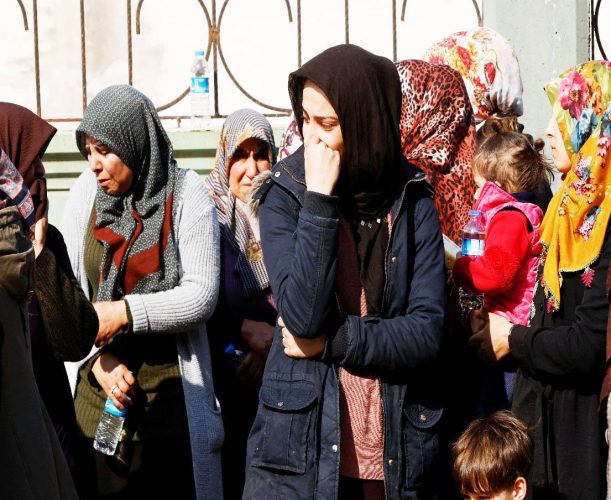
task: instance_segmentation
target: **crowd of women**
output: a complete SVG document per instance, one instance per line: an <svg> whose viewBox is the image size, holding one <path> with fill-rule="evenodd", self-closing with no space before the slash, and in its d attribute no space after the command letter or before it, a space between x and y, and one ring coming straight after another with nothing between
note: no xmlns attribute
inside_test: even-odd
<svg viewBox="0 0 611 500"><path fill-rule="evenodd" d="M294 115L277 151L271 126L262 114L245 108L229 115L222 128L213 171L204 178L177 165L169 138L151 101L132 86L116 85L100 91L88 105L76 132L77 147L89 165L71 188L60 231L47 223L47 196L42 157L56 129L18 104L0 103L0 343L1 498L190 498L207 499L330 498L353 499L461 498L450 474L449 448L471 420L508 408L527 426L534 442L534 458L528 481L528 497L550 499L605 498L607 404L611 380L604 377L611 354L610 311L611 62L591 61L567 70L545 87L552 107L546 134L561 183L552 197L550 166L541 153L543 142L524 132L516 117L522 114L522 87L516 55L502 37L488 28L454 34L431 47L421 60L393 62L351 44L329 48L289 75L288 90ZM115 455L94 451L93 440L106 400L128 412ZM487 241L482 257L456 257L450 249L459 243L472 208L483 213ZM481 309L460 308L457 290L485 295Z"/></svg>

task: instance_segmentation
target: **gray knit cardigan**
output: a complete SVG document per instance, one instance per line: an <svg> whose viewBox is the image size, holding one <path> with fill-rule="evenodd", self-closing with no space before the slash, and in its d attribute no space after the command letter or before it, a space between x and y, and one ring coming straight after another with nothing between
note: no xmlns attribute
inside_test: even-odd
<svg viewBox="0 0 611 500"><path fill-rule="evenodd" d="M195 485L198 499L219 499L223 497L221 474L221 450L224 434L219 404L214 393L210 359L210 353L205 324L215 309L219 289L220 273L219 227L214 206L200 177L195 172L188 170L184 178L184 184L173 208L173 226L181 275L179 285L170 290L144 295L126 295L133 321L134 335L175 334L188 420ZM80 176L70 191L63 215L61 226L74 272L86 294L88 287L83 258L85 234L96 194L97 184L92 171L86 170ZM88 358L77 363L66 363L66 368L74 394L79 366ZM95 353L95 347L89 356Z"/></svg>

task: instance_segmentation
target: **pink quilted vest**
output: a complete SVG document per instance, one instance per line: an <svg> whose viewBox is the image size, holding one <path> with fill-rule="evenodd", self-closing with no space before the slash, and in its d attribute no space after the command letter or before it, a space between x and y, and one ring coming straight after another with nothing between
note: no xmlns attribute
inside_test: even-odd
<svg viewBox="0 0 611 500"><path fill-rule="evenodd" d="M519 202L513 197L493 182L486 182L481 191L474 208L483 212L484 220L487 233L490 222L499 211L511 207L521 211L528 219L533 229L530 234L530 245L527 254L514 278L514 284L510 289L497 293L488 293L484 295L484 307L489 311L499 314L514 324L527 325L528 323L542 246L540 242L540 225L544 214L536 204ZM486 240L486 246L491 246L493 242Z"/></svg>

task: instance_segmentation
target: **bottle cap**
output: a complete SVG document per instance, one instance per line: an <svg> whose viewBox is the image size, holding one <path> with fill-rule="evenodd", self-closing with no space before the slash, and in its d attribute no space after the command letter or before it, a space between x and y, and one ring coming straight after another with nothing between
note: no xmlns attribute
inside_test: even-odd
<svg viewBox="0 0 611 500"><path fill-rule="evenodd" d="M196 50L195 53L196 56L203 56L201 57L205 56L205 51L203 50Z"/></svg>
<svg viewBox="0 0 611 500"><path fill-rule="evenodd" d="M481 216L483 215L482 211L478 210L470 210L469 212L469 216Z"/></svg>
<svg viewBox="0 0 611 500"><path fill-rule="evenodd" d="M225 346L224 351L225 354L231 354L235 352L236 350L235 345L232 343L230 343Z"/></svg>
<svg viewBox="0 0 611 500"><path fill-rule="evenodd" d="M118 409L113 403L109 396L105 402L104 411L118 417L124 417L127 413L127 409L125 406L123 410Z"/></svg>

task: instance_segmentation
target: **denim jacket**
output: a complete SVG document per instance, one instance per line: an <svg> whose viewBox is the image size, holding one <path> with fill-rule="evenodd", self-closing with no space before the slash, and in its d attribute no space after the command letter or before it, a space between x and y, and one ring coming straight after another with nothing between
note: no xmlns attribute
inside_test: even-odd
<svg viewBox="0 0 611 500"><path fill-rule="evenodd" d="M339 474L339 367L344 366L362 368L377 374L381 383L385 441L384 454L384 474L387 499L433 498L435 462L439 448L436 428L442 413L436 381L435 363L441 346L445 299L445 277L442 239L431 190L422 172L405 162L402 169L403 187L392 206L392 223L385 265L386 278L381 317L349 316L340 320L335 296L339 223L336 197L306 191L303 148L274 166L272 174L254 196L260 200L261 239L266 264L280 315L289 331L299 337L313 338L325 332L328 338L324 355L315 358L294 359L284 355L281 333L278 326L265 368L258 412L249 439L244 499L337 498Z"/></svg>

